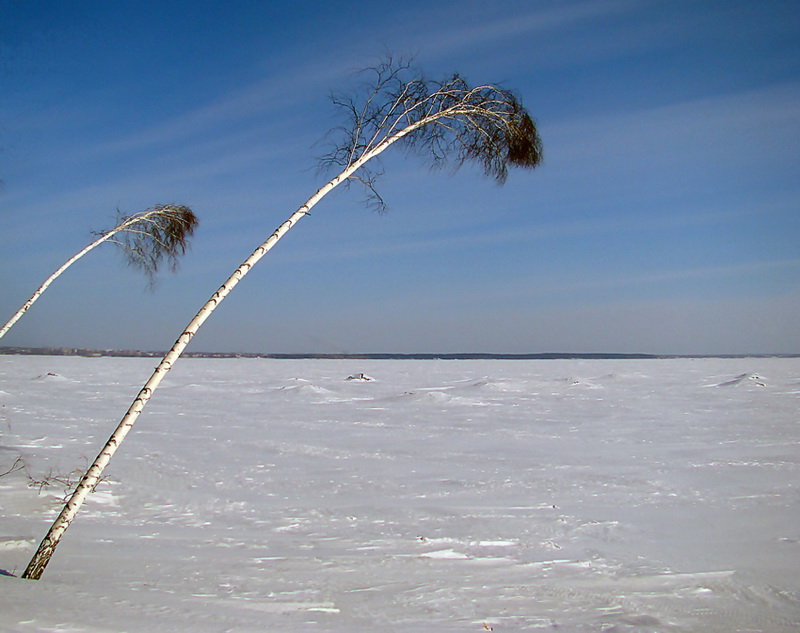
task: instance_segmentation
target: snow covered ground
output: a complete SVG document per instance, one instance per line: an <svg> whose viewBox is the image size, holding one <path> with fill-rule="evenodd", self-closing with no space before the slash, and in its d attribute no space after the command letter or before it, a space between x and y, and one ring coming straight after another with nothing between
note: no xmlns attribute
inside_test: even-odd
<svg viewBox="0 0 800 633"><path fill-rule="evenodd" d="M171 372L111 464L106 480L84 506L39 582L0 575L0 631L115 632L457 632L555 630L570 632L786 632L800 630L800 359L755 359L528 361L181 360ZM0 570L19 575L56 512L62 486L30 487L31 480L64 479L93 458L153 368L153 359L0 356L0 473L23 457L25 468L0 477ZM346 380L360 371L375 380Z"/></svg>

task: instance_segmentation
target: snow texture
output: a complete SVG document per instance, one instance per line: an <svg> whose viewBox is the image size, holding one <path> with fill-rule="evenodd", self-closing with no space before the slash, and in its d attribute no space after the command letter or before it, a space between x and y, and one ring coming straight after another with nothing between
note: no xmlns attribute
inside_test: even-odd
<svg viewBox="0 0 800 633"><path fill-rule="evenodd" d="M0 474L0 499L0 631L142 632L459 632L556 630L572 633L800 631L800 359L775 358L670 360L410 361L183 359L170 373L72 525L40 582L17 579L58 509L62 483L94 457L153 368L153 359L0 356Z"/></svg>

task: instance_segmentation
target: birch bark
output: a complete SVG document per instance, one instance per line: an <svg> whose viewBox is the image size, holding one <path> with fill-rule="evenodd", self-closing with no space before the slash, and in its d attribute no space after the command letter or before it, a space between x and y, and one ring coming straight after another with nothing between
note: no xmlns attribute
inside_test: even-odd
<svg viewBox="0 0 800 633"><path fill-rule="evenodd" d="M104 234L98 239L88 245L70 258L44 281L31 296L3 326L0 330L0 338L2 338L11 328L30 308L34 304L50 285L74 263L89 252L121 231L125 230L134 222L134 218L131 218L114 229Z"/></svg>
<svg viewBox="0 0 800 633"><path fill-rule="evenodd" d="M398 70L389 63L379 69L377 86L360 113L350 101L343 103L354 116L354 125L347 143L336 148L331 155L330 164L343 167L342 171L314 194L238 267L201 308L184 330L136 397L114 432L81 480L41 543L24 573L23 578L40 579L57 545L87 496L98 483L103 471L159 385L207 318L260 259L331 190L351 178L364 181L355 172L396 142L425 126L432 133L422 141L439 161L447 149L453 149L462 164L466 159L477 161L488 175L493 175L501 184L505 179L507 164L532 168L541 160L540 139L530 118L513 95L486 85L470 89L457 74L446 84L436 84L432 93L421 93L429 84L420 81L405 83L398 80ZM384 89L388 89L389 101L386 107L371 109L370 105ZM371 181L367 177L366 183L371 189Z"/></svg>
<svg viewBox="0 0 800 633"><path fill-rule="evenodd" d="M83 477L43 539L21 578L39 580L56 547L86 498L98 483L105 468L147 404L155 390L180 356L201 326L217 307L252 268L281 238L327 194L348 178L366 162L420 125L421 123L402 130L378 145L322 187L300 207L263 243L239 266L202 307L186 327L140 391L107 442Z"/></svg>
<svg viewBox="0 0 800 633"><path fill-rule="evenodd" d="M143 267L153 275L159 258L165 255L175 258L178 249L184 249L186 238L194 229L197 220L187 207L176 207L172 205L160 205L147 211L139 213L127 218L115 227L102 235L70 258L46 279L32 295L0 329L1 339L11 328L32 306L55 280L79 259L98 246L121 233L145 235L136 246L143 246L142 250L149 251L150 256ZM178 221L170 225L171 230L177 228L177 232L172 233L173 243L169 244L159 241L155 231L149 230L170 217L181 217ZM186 213L182 215L178 211L185 208ZM136 249L130 249L131 254ZM136 257L130 258L135 261Z"/></svg>

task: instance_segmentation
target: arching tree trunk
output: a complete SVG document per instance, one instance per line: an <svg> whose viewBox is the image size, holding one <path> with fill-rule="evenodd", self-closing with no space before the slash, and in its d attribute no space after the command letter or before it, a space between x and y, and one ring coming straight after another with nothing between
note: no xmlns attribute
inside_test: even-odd
<svg viewBox="0 0 800 633"><path fill-rule="evenodd" d="M6 333L28 310L54 281L70 267L75 262L93 249L114 236L114 235L125 228L121 226L106 233L74 255L46 279L33 294L3 326L0 330L0 338L2 338Z"/></svg>
<svg viewBox="0 0 800 633"><path fill-rule="evenodd" d="M142 388L104 447L86 472L42 541L21 578L36 580L40 578L60 540L88 495L98 483L105 468L145 407L155 390L180 356L201 326L223 300L262 257L304 216L328 193L345 180L365 161L384 150L388 144L343 172L320 189L303 205L294 212L286 221L239 266L202 307L186 327L167 354L163 358L149 379Z"/></svg>
<svg viewBox="0 0 800 633"><path fill-rule="evenodd" d="M162 257L174 258L185 249L187 240L198 221L188 207L171 205L159 205L149 210L126 218L114 228L104 233L98 238L70 258L44 281L34 293L0 329L0 339L30 308L53 282L73 264L96 247L120 234L128 233L135 236L131 241L136 245L128 250L129 260L136 265L144 269L147 274L153 275L158 267L158 260Z"/></svg>
<svg viewBox="0 0 800 633"><path fill-rule="evenodd" d="M205 321L239 282L272 247L329 192L350 178L364 182L373 192L374 176L363 166L398 141L409 141L411 146L431 151L436 161L443 160L445 151L455 153L459 164L469 159L478 162L487 174L503 183L508 165L535 167L541 159L541 145L535 127L527 113L511 93L491 86L468 87L457 74L445 82L432 82L416 78L407 81L401 77L409 67L404 65L396 66L390 62L374 69L377 80L363 107L358 109L352 101L342 102L353 117L353 127L347 131L346 142L336 147L325 162L342 168L341 172L315 193L236 269L194 316L142 388L106 444L85 474L38 548L22 577L34 580L40 578L57 545L87 496L97 484L103 471L160 383Z"/></svg>

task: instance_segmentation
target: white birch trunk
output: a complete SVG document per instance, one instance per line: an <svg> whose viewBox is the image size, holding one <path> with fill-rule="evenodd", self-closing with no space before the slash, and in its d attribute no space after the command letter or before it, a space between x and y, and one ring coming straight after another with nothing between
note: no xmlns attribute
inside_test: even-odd
<svg viewBox="0 0 800 633"><path fill-rule="evenodd" d="M245 260L203 306L190 322L140 391L116 429L83 477L37 549L21 578L36 580L40 578L58 543L76 515L83 502L99 481L103 471L150 399L154 391L179 357L201 326L221 302L261 258L315 205L334 188L346 180L365 163L385 150L393 143L423 124L419 122L400 131L389 137L364 154L337 176L321 188L299 208L262 244Z"/></svg>
<svg viewBox="0 0 800 633"><path fill-rule="evenodd" d="M93 242L69 259L43 282L33 294L5 324L0 330L0 339L17 322L38 299L55 279L56 279L69 268L72 264L94 248L107 240L119 231L115 230L104 235L97 240Z"/></svg>
<svg viewBox="0 0 800 633"><path fill-rule="evenodd" d="M0 330L0 338L2 338L11 328L30 308L53 282L62 274L74 263L90 251L118 233L127 229L133 225L153 215L151 212L146 214L132 217L113 229L107 232L73 256L68 260L45 280L33 294L3 326Z"/></svg>

